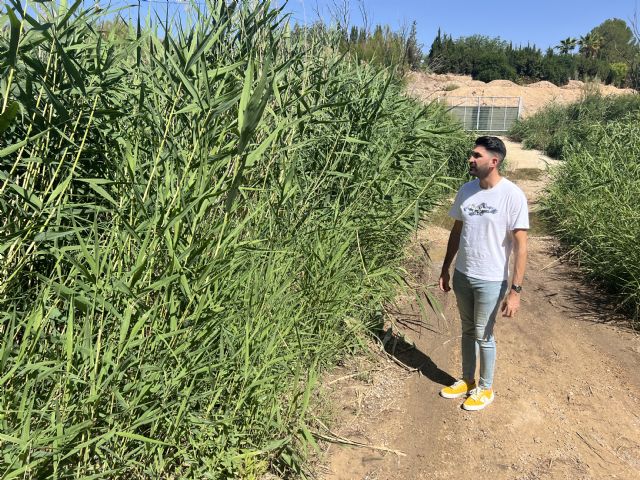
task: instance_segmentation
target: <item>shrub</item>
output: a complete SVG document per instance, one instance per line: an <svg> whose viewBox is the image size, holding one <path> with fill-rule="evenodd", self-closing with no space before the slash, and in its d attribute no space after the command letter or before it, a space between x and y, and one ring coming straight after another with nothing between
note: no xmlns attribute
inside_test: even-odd
<svg viewBox="0 0 640 480"><path fill-rule="evenodd" d="M617 86L622 87L624 84L629 72L629 68L628 64L622 62L618 62L610 64L610 73L607 82Z"/></svg>

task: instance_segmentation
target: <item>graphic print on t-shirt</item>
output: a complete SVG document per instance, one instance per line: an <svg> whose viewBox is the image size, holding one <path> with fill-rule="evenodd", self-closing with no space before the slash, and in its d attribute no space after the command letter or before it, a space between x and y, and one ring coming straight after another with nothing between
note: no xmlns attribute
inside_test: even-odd
<svg viewBox="0 0 640 480"><path fill-rule="evenodd" d="M470 216L482 216L487 213L491 214L495 214L499 211L495 208L490 206L484 202L478 205L472 204L463 208L463 210L467 212Z"/></svg>

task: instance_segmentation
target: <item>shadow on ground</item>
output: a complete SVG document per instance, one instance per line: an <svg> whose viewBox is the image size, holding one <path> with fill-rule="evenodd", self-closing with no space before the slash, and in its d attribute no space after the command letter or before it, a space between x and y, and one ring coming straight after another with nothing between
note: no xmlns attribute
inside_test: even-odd
<svg viewBox="0 0 640 480"><path fill-rule="evenodd" d="M614 324L619 327L637 330L639 326L633 312L630 312L628 306L621 302L620 297L606 291L606 285L591 280L577 267L578 259L568 255L566 249L556 245L546 250L549 255L557 257L547 275L548 285L552 291L545 295L550 303L564 312L572 319L600 324ZM569 289L565 288L567 278L580 287ZM555 285L559 286L554 289Z"/></svg>
<svg viewBox="0 0 640 480"><path fill-rule="evenodd" d="M418 349L416 346L405 341L403 337L395 333L389 329L382 332L382 341L386 352L394 357L408 367L419 370L421 374L434 382L445 386L450 385L456 381L450 374L440 369L430 357Z"/></svg>

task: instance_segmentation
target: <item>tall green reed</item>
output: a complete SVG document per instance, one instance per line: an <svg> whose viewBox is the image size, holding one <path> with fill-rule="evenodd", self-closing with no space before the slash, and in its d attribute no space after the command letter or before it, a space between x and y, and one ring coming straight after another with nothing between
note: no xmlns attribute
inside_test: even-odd
<svg viewBox="0 0 640 480"><path fill-rule="evenodd" d="M587 90L581 101L565 106L551 106L517 124L510 133L517 140L523 141L526 146L542 149L564 161L556 170L542 200L541 214L547 221L549 229L576 252L586 273L619 297L621 308L628 312L637 324L640 301L640 264L636 239L640 233L640 218L635 204L640 184L640 172L638 168L638 113L640 109L640 98L636 95L604 96Z"/></svg>
<svg viewBox="0 0 640 480"><path fill-rule="evenodd" d="M617 121L597 122L584 126L584 140L567 148L563 157L565 161L556 171L543 199L541 212L553 231L561 240L574 249L584 271L618 296L621 309L629 312L637 324L640 312L640 250L636 241L640 236L640 212L637 207L637 200L640 193L640 165L637 160L640 155L640 117L637 112L626 115Z"/></svg>
<svg viewBox="0 0 640 480"><path fill-rule="evenodd" d="M559 105L553 104L531 116L514 124L508 135L515 140L523 142L526 148L533 148L541 150L552 157L562 159L569 147L586 143L590 127L593 123L613 121L620 119L630 112L640 111L640 96L632 94L604 96L587 84L580 101L567 105Z"/></svg>
<svg viewBox="0 0 640 480"><path fill-rule="evenodd" d="M402 249L415 223L455 181L453 163L464 155L467 138L435 107L422 107L405 98L392 75L352 63L335 52L330 31L292 37L279 11L263 0L252 6L215 0L178 23L107 29L112 17L75 3L38 2L25 9L15 0L9 0L0 36L3 105L0 120L0 161L2 224L0 239L2 340L0 353L2 476L8 478L126 477L131 478L248 478L270 468L301 471L301 446L312 441L305 415L319 370L359 343L358 333L374 324L381 302L391 297L400 280Z"/></svg>

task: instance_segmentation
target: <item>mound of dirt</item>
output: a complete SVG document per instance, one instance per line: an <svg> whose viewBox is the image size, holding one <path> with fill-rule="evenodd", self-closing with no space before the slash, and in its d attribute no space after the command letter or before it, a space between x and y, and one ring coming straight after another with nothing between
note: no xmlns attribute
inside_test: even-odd
<svg viewBox="0 0 640 480"><path fill-rule="evenodd" d="M519 85L507 80L497 80L487 83L475 80L468 76L448 74L444 75L412 72L407 75L407 92L412 96L426 102L434 101L439 98L453 96L460 97L464 96L473 97L481 96L490 97L522 97L522 116L526 117L536 112L550 103L564 104L578 101L586 88L596 88L604 95L613 95L633 93L639 93L631 89L620 89L610 85L585 85L582 81L572 80L565 86L559 87L547 81L542 81L526 86Z"/></svg>
<svg viewBox="0 0 640 480"><path fill-rule="evenodd" d="M628 88L621 89L611 85L602 85L600 90L604 95L619 94L637 94L640 93L632 89Z"/></svg>
<svg viewBox="0 0 640 480"><path fill-rule="evenodd" d="M565 85L559 88L566 89L581 89L585 86L584 82L577 80L569 80L569 82Z"/></svg>
<svg viewBox="0 0 640 480"><path fill-rule="evenodd" d="M507 80L493 80L487 83L487 85L499 87L517 87L519 86L515 83L511 81Z"/></svg>
<svg viewBox="0 0 640 480"><path fill-rule="evenodd" d="M558 88L556 85L548 81L537 81L539 82L532 83L526 86L529 88Z"/></svg>

